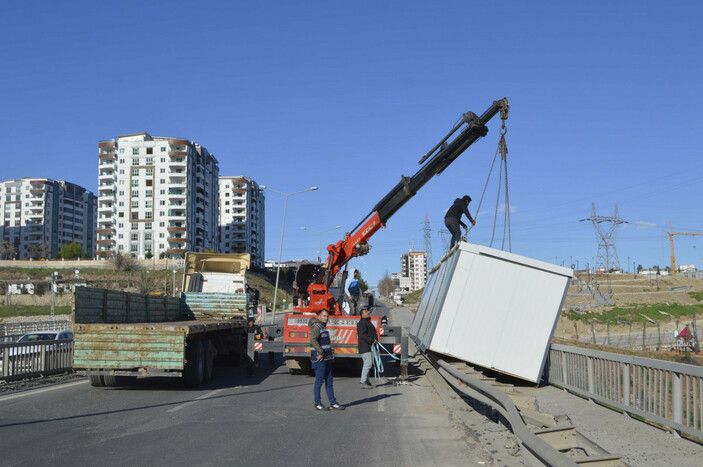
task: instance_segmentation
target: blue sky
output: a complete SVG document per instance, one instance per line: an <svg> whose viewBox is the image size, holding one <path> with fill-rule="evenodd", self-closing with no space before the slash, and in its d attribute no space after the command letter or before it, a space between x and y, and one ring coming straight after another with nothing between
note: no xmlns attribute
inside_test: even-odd
<svg viewBox="0 0 703 467"><path fill-rule="evenodd" d="M399 179L418 170L417 160L443 136L464 111L482 112L496 99L508 97L512 107L508 124L509 170L513 252L548 261L585 262L596 254L597 241L590 224L578 221L590 215L592 201L601 215L612 215L615 203L628 225L619 231L617 245L621 263L668 264L668 243L661 233L671 220L676 230L703 231L700 206L703 162L700 137L703 72L703 8L700 2L413 2L319 1L297 2L13 2L3 6L4 25L0 32L0 180L28 176L69 180L95 190L97 183L97 142L123 134L146 131L154 135L184 137L201 143L219 158L221 175L245 174L279 191L293 192L316 184L320 190L290 197L283 258L316 258L319 236L299 227L322 230L338 225L351 230ZM493 120L488 136L471 147L443 174L429 182L372 240L372 253L353 262L372 282L399 269L399 256L410 249L423 250L422 222L428 213L433 232L433 256L438 260L443 250L439 235L445 210L458 195L472 194L474 213L497 145L499 120ZM278 254L284 198L270 192L267 196L267 258ZM470 238L481 245L490 241L497 188L493 181ZM677 262L703 267L703 238L676 237ZM324 235L326 244L337 241L340 230Z"/></svg>

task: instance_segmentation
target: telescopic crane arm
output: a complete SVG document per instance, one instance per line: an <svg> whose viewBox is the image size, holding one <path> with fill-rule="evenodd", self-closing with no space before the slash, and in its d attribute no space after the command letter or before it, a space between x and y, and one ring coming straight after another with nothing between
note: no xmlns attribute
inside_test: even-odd
<svg viewBox="0 0 703 467"><path fill-rule="evenodd" d="M402 176L400 181L375 205L373 209L350 233L346 233L343 239L327 247L328 257L323 266L321 277L317 277L309 287L308 292L311 299L310 311L319 312L318 306L312 306L317 302L322 305L323 300L314 300L316 296L322 299L321 295L325 295L328 303L331 296L327 290L336 275L348 261L355 257L367 254L370 250L369 239L406 203L434 176L441 173L469 147L488 132L486 125L499 112L503 120L507 119L509 108L507 97L496 101L480 116L468 111L462 118L442 140L420 159L421 168L411 177ZM450 140L458 131L458 135Z"/></svg>

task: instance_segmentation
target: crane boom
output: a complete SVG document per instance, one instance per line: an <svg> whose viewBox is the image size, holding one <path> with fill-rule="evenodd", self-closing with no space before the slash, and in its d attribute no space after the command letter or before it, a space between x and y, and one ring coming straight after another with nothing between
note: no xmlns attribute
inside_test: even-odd
<svg viewBox="0 0 703 467"><path fill-rule="evenodd" d="M444 138L420 159L421 168L411 177L401 176L401 180L376 204L372 210L350 233L346 233L340 241L327 247L328 257L321 267L317 266L311 270L307 268L300 270L296 278L296 288L299 295L309 303L298 310L305 312L318 312L326 308L332 314L341 314L332 295L328 289L337 273L354 257L367 254L370 249L368 241L380 228L434 176L441 173L469 147L488 132L486 125L499 112L503 120L508 118L509 105L507 97L494 102L480 117L471 111L464 113L461 119Z"/></svg>

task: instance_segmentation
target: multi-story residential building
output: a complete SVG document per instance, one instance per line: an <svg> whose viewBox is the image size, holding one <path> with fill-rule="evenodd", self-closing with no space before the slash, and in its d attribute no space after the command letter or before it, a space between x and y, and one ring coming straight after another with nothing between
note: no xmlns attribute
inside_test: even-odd
<svg viewBox="0 0 703 467"><path fill-rule="evenodd" d="M205 251L219 248L218 195L218 160L199 144L185 139L152 136L147 133L138 133L99 143L99 163L97 247L99 256L105 256L112 252L131 254L139 258L152 257L179 257L187 251Z"/></svg>
<svg viewBox="0 0 703 467"><path fill-rule="evenodd" d="M401 277L409 277L411 280L411 291L419 290L425 286L427 278L427 252L416 252L410 251L410 252L401 256Z"/></svg>
<svg viewBox="0 0 703 467"><path fill-rule="evenodd" d="M265 198L264 191L254 180L246 176L235 176L231 177L219 177L219 187L220 253L250 253L252 266L263 268L265 255Z"/></svg>
<svg viewBox="0 0 703 467"><path fill-rule="evenodd" d="M93 193L78 185L64 181L57 181L45 178L22 178L0 182L0 242L7 241L13 245L14 257L24 259L56 256L64 244L78 243L86 255L91 257L95 256L96 199Z"/></svg>
<svg viewBox="0 0 703 467"><path fill-rule="evenodd" d="M412 281L410 277L404 277L399 273L392 273L392 277L393 289L395 291L411 291L412 285Z"/></svg>

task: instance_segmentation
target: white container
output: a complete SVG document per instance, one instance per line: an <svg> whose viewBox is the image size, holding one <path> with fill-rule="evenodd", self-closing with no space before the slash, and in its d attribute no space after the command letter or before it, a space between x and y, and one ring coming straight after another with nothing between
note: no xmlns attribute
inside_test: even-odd
<svg viewBox="0 0 703 467"><path fill-rule="evenodd" d="M573 270L525 257L482 246L461 242L458 247L430 272L427 284L411 327L411 336L422 350L427 349L533 382L540 381L551 340L566 294Z"/></svg>

